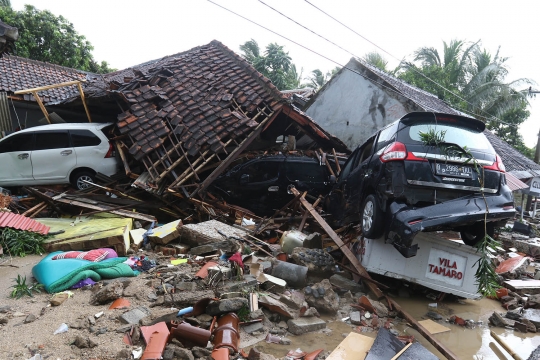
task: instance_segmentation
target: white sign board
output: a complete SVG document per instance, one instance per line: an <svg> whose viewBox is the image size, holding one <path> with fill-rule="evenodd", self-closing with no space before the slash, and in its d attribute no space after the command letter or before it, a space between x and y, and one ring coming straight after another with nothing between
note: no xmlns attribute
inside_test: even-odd
<svg viewBox="0 0 540 360"><path fill-rule="evenodd" d="M467 263L467 259L466 257L455 254L436 248L432 248L430 251L425 277L436 280L455 286L462 286Z"/></svg>
<svg viewBox="0 0 540 360"><path fill-rule="evenodd" d="M540 177L534 177L531 181L529 186L529 190L530 194L536 196L540 196Z"/></svg>

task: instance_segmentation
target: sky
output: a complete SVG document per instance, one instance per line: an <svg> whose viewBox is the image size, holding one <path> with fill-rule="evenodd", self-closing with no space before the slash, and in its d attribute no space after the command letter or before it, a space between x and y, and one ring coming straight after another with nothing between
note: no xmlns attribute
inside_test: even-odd
<svg viewBox="0 0 540 360"><path fill-rule="evenodd" d="M284 45L297 67L307 77L312 70L319 69L325 72L337 66L345 65L352 56L361 57L370 51L379 51L389 62L389 67L394 69L402 58L411 60L415 50L421 47L436 47L441 54L443 41L458 39L473 42L481 40L481 45L494 54L500 46L500 54L508 59L509 68L508 81L526 78L534 80L533 89L540 90L540 31L536 25L540 11L540 1L534 0L501 1L467 0L440 1L426 0L394 0L376 1L354 0L211 0L267 28L262 28L206 0L155 0L151 1L127 0L94 0L90 2L67 0L10 0L14 9L21 10L25 4L30 4L41 10L49 10L56 15L62 15L72 23L77 31L88 39L94 47L93 56L98 61L106 60L113 68L122 69L206 44L215 39L223 43L235 52L240 53L239 45L251 39L257 40L261 48L272 42ZM530 118L519 128L527 146L535 147L540 127L540 93L530 100ZM318 10L314 5L350 28L353 32ZM308 30L288 19L283 14L305 26ZM321 37L333 42L346 50L341 49Z"/></svg>

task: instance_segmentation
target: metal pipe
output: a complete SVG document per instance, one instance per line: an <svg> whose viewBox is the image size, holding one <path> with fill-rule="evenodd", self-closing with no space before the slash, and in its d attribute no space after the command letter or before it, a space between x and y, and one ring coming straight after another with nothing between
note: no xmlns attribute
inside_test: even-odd
<svg viewBox="0 0 540 360"><path fill-rule="evenodd" d="M307 275L308 269L307 267L294 264L277 260L274 265L272 271L271 275L282 279L286 281L289 286L297 288L302 288L306 286L307 282Z"/></svg>

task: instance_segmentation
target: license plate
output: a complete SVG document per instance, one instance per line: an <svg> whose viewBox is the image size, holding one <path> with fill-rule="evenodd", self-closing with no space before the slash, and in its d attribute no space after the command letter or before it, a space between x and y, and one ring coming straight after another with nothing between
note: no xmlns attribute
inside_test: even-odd
<svg viewBox="0 0 540 360"><path fill-rule="evenodd" d="M442 164L436 163L436 173L439 175L451 176L455 177L468 178L472 178L473 169L469 166L460 165L446 164Z"/></svg>

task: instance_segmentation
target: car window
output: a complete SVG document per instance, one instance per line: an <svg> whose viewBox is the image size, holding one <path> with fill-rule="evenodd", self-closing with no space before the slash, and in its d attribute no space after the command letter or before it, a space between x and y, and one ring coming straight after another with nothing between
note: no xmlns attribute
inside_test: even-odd
<svg viewBox="0 0 540 360"><path fill-rule="evenodd" d="M392 124L386 128L382 130L381 130L377 143L375 150L375 152L377 152L385 147L391 142L393 142L395 134L396 125Z"/></svg>
<svg viewBox="0 0 540 360"><path fill-rule="evenodd" d="M280 162L272 161L257 161L244 168L242 171L242 174L249 174L249 180L251 183L256 182L262 182L277 178L279 174L279 170Z"/></svg>
<svg viewBox="0 0 540 360"><path fill-rule="evenodd" d="M33 133L24 133L22 134L16 134L0 142L0 153L14 152L21 151L32 151L33 147Z"/></svg>
<svg viewBox="0 0 540 360"><path fill-rule="evenodd" d="M368 139L361 149L361 153L356 160L354 166L355 167L359 164L363 163L365 160L369 158L372 153L375 137L371 137L373 138Z"/></svg>
<svg viewBox="0 0 540 360"><path fill-rule="evenodd" d="M287 175L287 179L291 181L319 182L326 182L326 173L325 171L326 167L314 162L310 163L305 163L294 161L286 162Z"/></svg>
<svg viewBox="0 0 540 360"><path fill-rule="evenodd" d="M458 146L482 150L488 150L493 151L492 146L483 133L471 129L454 126L450 126L441 124L433 125L435 124L416 124L409 127L408 135L412 141L421 143L422 141L420 136L420 132L427 133L431 131L435 131L442 134L444 133L444 141L447 143L457 144Z"/></svg>
<svg viewBox="0 0 540 360"><path fill-rule="evenodd" d="M61 148L65 148L70 147L68 132L64 130L57 131L36 132L35 146L34 151L39 150L56 149Z"/></svg>
<svg viewBox="0 0 540 360"><path fill-rule="evenodd" d="M85 130L81 129L82 130L70 130L71 139L73 147L98 146L101 142L101 139L89 130Z"/></svg>
<svg viewBox="0 0 540 360"><path fill-rule="evenodd" d="M351 171L352 168L354 163L358 156L360 149L356 149L351 155L346 163L342 169L339 177L340 181L346 179Z"/></svg>

